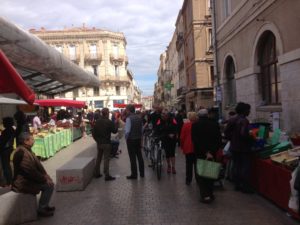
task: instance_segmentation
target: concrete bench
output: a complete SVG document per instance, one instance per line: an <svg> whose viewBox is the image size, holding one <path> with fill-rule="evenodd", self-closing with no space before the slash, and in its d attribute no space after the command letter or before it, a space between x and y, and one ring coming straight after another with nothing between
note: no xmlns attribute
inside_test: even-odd
<svg viewBox="0 0 300 225"><path fill-rule="evenodd" d="M0 196L0 225L14 225L32 221L37 220L37 202L36 195L17 193L10 191L4 193L4 189L2 193Z"/></svg>
<svg viewBox="0 0 300 225"><path fill-rule="evenodd" d="M84 190L87 185L90 181L93 175L94 168L95 164L95 161L93 157L76 157L71 160L56 170L56 191L73 191Z"/></svg>

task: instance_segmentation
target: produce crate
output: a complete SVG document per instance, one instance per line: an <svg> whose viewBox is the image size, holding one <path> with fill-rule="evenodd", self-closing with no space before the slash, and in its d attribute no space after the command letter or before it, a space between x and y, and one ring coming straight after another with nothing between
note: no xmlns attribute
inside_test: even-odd
<svg viewBox="0 0 300 225"><path fill-rule="evenodd" d="M270 157L270 155L271 155L285 151L292 148L291 143L287 141L285 142L283 142L270 149L267 148L260 152L258 154L259 157L265 159Z"/></svg>

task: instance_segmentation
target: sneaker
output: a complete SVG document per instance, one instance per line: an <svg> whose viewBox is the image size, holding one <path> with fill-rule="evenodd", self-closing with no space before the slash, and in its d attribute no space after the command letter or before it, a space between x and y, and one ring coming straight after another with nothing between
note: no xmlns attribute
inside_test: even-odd
<svg viewBox="0 0 300 225"><path fill-rule="evenodd" d="M93 176L95 177L93 178L101 178L102 176L102 174L98 174Z"/></svg>
<svg viewBox="0 0 300 225"><path fill-rule="evenodd" d="M128 179L137 179L137 176L130 175L130 176L125 177Z"/></svg>
<svg viewBox="0 0 300 225"><path fill-rule="evenodd" d="M53 211L49 211L45 208L46 209L39 209L38 212L37 210L38 216L43 217L49 217L54 215L54 212Z"/></svg>
<svg viewBox="0 0 300 225"><path fill-rule="evenodd" d="M52 206L48 206L45 208L47 211L51 211L54 212L56 208L54 206L50 207Z"/></svg>
<svg viewBox="0 0 300 225"><path fill-rule="evenodd" d="M202 204L203 203L208 204L212 202L214 200L210 197L208 196L201 199Z"/></svg>
<svg viewBox="0 0 300 225"><path fill-rule="evenodd" d="M116 178L109 175L110 176L106 176L105 179L105 181L111 181L116 179Z"/></svg>

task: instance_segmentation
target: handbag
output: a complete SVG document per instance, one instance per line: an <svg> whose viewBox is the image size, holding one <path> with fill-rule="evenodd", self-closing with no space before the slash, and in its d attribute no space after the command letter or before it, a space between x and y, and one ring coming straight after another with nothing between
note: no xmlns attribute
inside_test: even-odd
<svg viewBox="0 0 300 225"><path fill-rule="evenodd" d="M196 171L199 176L202 177L216 180L217 179L218 179L221 168L221 164L213 161L210 161L202 159L197 159Z"/></svg>

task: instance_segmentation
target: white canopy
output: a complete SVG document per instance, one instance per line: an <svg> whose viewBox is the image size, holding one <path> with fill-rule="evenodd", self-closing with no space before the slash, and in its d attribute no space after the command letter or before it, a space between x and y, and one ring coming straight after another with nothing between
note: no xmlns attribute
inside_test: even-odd
<svg viewBox="0 0 300 225"><path fill-rule="evenodd" d="M8 98L1 96L0 97L0 104L8 104L23 105L27 105L28 103L22 100L12 99L13 98Z"/></svg>

